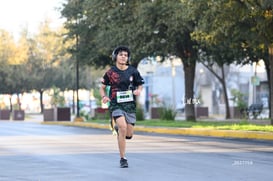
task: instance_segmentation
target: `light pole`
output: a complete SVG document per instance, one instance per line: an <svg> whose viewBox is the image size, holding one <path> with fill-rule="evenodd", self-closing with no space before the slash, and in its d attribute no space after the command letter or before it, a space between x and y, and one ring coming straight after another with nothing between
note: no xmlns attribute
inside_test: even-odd
<svg viewBox="0 0 273 181"><path fill-rule="evenodd" d="M172 98L173 110L177 109L176 108L176 99L175 84L175 80L176 72L175 68L176 68L174 64L174 58L172 57L170 57L171 64L172 80Z"/></svg>
<svg viewBox="0 0 273 181"><path fill-rule="evenodd" d="M152 117L151 113L151 109L153 102L152 98L153 94L153 71L148 71L147 74L147 78L148 82L147 80L148 86L147 84L146 99L147 102L146 107L147 105L146 109L148 110L146 110L149 116L150 119Z"/></svg>
<svg viewBox="0 0 273 181"><path fill-rule="evenodd" d="M78 35L76 35L76 47L77 51L76 56L76 94L77 100L76 98L77 102L77 107L76 116L79 117L79 67L78 52Z"/></svg>
<svg viewBox="0 0 273 181"><path fill-rule="evenodd" d="M76 112L76 116L74 120L74 122L83 122L83 118L80 117L79 112L80 111L79 104L79 55L78 57L79 51L79 33L77 30L76 35L76 57L75 55L76 61L76 108L77 106ZM77 15L76 24L78 28L79 22L79 18Z"/></svg>

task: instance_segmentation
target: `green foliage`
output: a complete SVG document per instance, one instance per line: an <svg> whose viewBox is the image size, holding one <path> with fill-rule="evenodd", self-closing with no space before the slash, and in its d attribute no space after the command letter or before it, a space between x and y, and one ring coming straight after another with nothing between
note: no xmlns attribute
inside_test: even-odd
<svg viewBox="0 0 273 181"><path fill-rule="evenodd" d="M204 121L206 120L192 122L194 121L178 121L158 120L144 120L146 121L141 121L137 122L137 126L149 126L164 127L185 128L202 128L220 130L237 130L254 131L258 131L273 132L273 126L271 125L267 125L255 124L247 122L237 122L237 123L225 121L215 122L217 121ZM93 122L101 123L104 124L108 124L110 120L103 120L105 121L99 120L93 120Z"/></svg>
<svg viewBox="0 0 273 181"><path fill-rule="evenodd" d="M137 105L136 112L136 119L137 121L141 121L145 120L144 113L144 111L140 105Z"/></svg>
<svg viewBox="0 0 273 181"><path fill-rule="evenodd" d="M80 117L84 118L85 121L91 120L92 119L90 114L84 111L80 111L79 116L80 114Z"/></svg>
<svg viewBox="0 0 273 181"><path fill-rule="evenodd" d="M175 115L176 117L177 112L172 109L173 108L167 107L163 107L160 111L160 119L165 120L175 120Z"/></svg>
<svg viewBox="0 0 273 181"><path fill-rule="evenodd" d="M247 108L247 104L244 100L244 96L246 96L238 90L234 89L233 90L232 88L231 93L233 97L234 102L240 110L245 109Z"/></svg>
<svg viewBox="0 0 273 181"><path fill-rule="evenodd" d="M61 106L61 107L65 105L65 99L63 95L61 93L60 89L56 87L53 87L52 89L53 93L50 95L52 96L51 101L51 105L54 107Z"/></svg>
<svg viewBox="0 0 273 181"><path fill-rule="evenodd" d="M234 63L244 63L256 61L260 59L267 61L268 47L273 41L273 37L271 32L273 25L272 16L273 18L272 4L267 1L259 1L254 0L246 1L228 1L224 0L214 1L210 0L208 1L195 1L193 7L193 17L197 17L195 15L201 14L198 26L192 34L197 41L202 45L202 49L209 55L214 57L213 62L215 62L219 65ZM202 11L196 11L202 8Z"/></svg>
<svg viewBox="0 0 273 181"><path fill-rule="evenodd" d="M120 44L127 45L133 50L132 55L132 62L135 66L142 58L153 55L159 55L166 56L170 54L178 56L185 59L190 58L194 61L197 54L196 42L191 40L190 32L194 30L195 23L189 18L187 8L184 2L177 0L170 1L166 0L154 1L145 1L133 0L122 2L114 0L85 0L79 1L69 1L64 7L61 14L69 20L64 23L69 30L68 38L74 39L77 34L79 37L79 50L73 54L77 53L85 64L100 66L111 65L112 63L110 55L115 46Z"/></svg>

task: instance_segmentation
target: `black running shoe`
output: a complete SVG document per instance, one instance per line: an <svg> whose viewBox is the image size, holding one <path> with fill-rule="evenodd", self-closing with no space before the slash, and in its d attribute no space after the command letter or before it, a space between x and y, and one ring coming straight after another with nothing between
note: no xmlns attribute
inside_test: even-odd
<svg viewBox="0 0 273 181"><path fill-rule="evenodd" d="M123 168L127 168L128 166L128 164L127 159L123 158L121 158L120 161L120 167Z"/></svg>

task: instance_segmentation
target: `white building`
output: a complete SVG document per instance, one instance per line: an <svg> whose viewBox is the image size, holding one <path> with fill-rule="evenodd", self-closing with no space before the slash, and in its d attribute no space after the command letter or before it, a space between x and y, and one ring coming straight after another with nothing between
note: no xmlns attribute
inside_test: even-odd
<svg viewBox="0 0 273 181"><path fill-rule="evenodd" d="M184 108L184 94L185 90L184 83L184 76L183 65L181 59L172 57L171 59L168 59L162 63L154 58L147 58L142 60L138 65L138 69L145 80L144 88L142 96L140 98L140 103L145 106L147 112L150 106L157 107L163 104L178 109ZM242 65L232 65L224 67L229 103L230 106L236 106L232 99L231 90L234 89L238 90L245 95L245 100L249 106L254 103L264 103L264 108L268 108L269 98L269 92L264 62L262 60L257 64L240 66ZM205 67L201 64L197 63L196 68L194 94L195 98L199 98L200 106L208 107L209 115L216 114L225 115L225 105L223 97L223 90L222 86L213 74Z"/></svg>
<svg viewBox="0 0 273 181"><path fill-rule="evenodd" d="M158 107L163 105L173 107L171 108L179 109L185 107L182 103L184 96L184 78L183 67L181 59L176 58L172 58L167 60L161 63L158 59L152 58L146 58L141 61L138 66L139 71L145 80L144 88L143 92L145 93L141 94L140 101L141 104L145 105L146 111L151 105L154 107Z"/></svg>

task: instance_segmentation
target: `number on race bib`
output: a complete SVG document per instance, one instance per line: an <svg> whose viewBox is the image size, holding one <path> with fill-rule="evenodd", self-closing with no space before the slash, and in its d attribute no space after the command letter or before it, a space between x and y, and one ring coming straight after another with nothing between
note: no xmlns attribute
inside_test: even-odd
<svg viewBox="0 0 273 181"><path fill-rule="evenodd" d="M133 98L133 94L131 90L127 90L129 91L118 91L117 94L117 102L120 103L126 102L130 102L134 100Z"/></svg>

